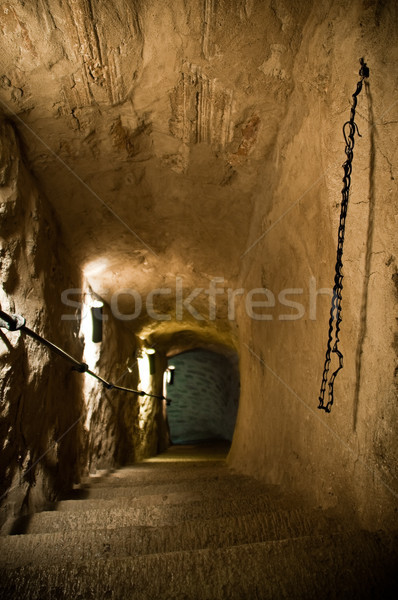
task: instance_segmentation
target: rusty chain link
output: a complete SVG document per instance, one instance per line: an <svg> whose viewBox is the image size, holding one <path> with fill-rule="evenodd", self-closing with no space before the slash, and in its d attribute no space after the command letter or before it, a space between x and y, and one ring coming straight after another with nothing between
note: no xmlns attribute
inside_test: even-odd
<svg viewBox="0 0 398 600"><path fill-rule="evenodd" d="M340 217L338 233L337 253L333 291L330 313L327 345L318 408L330 413L334 398L334 384L336 376L343 367L343 355L338 346L340 341L341 308L343 283L343 264L342 260L347 212L351 180L355 131L361 137L355 120L357 97L362 90L363 80L369 76L369 70L362 57L360 61L361 67L359 73L360 77L356 90L352 96L352 102L350 118L343 126L343 132L345 143L345 153L347 158L343 165L344 171ZM338 367L332 374L328 382L331 359L331 352L338 355ZM328 384L328 400L325 405L325 394L327 382ZM333 338L334 336L334 343L332 348Z"/></svg>

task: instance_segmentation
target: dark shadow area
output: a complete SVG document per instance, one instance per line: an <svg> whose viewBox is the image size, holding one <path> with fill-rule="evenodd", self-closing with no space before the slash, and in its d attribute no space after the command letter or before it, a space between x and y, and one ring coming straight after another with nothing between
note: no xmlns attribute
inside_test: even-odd
<svg viewBox="0 0 398 600"><path fill-rule="evenodd" d="M89 485L76 489L71 490L66 494L62 497L62 500L80 500L87 499L89 495Z"/></svg>
<svg viewBox="0 0 398 600"><path fill-rule="evenodd" d="M230 441L220 439L212 440L207 439L189 444L180 444L172 445L166 450L158 455L159 461L164 457L177 461L181 460L183 462L187 460L201 461L205 460L225 460L228 454L231 446Z"/></svg>
<svg viewBox="0 0 398 600"><path fill-rule="evenodd" d="M61 497L59 501L68 500L78 500L87 499L89 495L89 489L92 488L93 484L106 482L112 474L116 472L116 469L108 469L100 474L102 475L93 477L89 483L83 484L76 488L70 490ZM56 503L54 506L54 510L56 510Z"/></svg>
<svg viewBox="0 0 398 600"><path fill-rule="evenodd" d="M31 514L27 514L29 515L24 515L16 518L9 532L9 535L22 535L26 533L27 533L29 525L33 515Z"/></svg>
<svg viewBox="0 0 398 600"><path fill-rule="evenodd" d="M367 332L367 318L369 287L369 283L373 243L375 210L375 163L376 159L375 138L375 126L373 110L373 99L369 84L366 80L364 83L368 102L370 147L369 162L369 172L368 219L365 262L360 317L360 327L356 352L356 377L353 410L353 430L356 432L359 403L361 383L362 359L364 344Z"/></svg>

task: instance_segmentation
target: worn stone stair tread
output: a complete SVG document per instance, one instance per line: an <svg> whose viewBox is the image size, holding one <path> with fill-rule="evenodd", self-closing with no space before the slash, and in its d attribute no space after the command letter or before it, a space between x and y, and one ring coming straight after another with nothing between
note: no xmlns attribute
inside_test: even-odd
<svg viewBox="0 0 398 600"><path fill-rule="evenodd" d="M82 478L82 486L93 485L100 487L105 487L112 485L113 487L131 485L152 485L164 483L194 480L197 481L201 480L205 482L209 481L229 479L235 478L243 480L248 478L243 475L235 474L225 466L221 466L217 468L186 468L173 470L169 469L161 470L157 471L151 470L146 471L129 469L124 473L119 471L105 475L99 476L91 476Z"/></svg>
<svg viewBox="0 0 398 600"><path fill-rule="evenodd" d="M31 600L62 599L88 600L102 598L147 600L157 598L172 600L215 600L228 598L232 600L282 598L297 599L327 598L346 599L387 598L398 590L395 558L398 544L397 535L360 531L245 544L219 549L201 549L124 558L94 559L77 563L72 561L44 566L30 565L17 568L1 567L0 598L27 598Z"/></svg>
<svg viewBox="0 0 398 600"><path fill-rule="evenodd" d="M118 482L115 486L112 480L108 480L108 484L96 485L98 484L76 486L74 490L69 494L68 499L91 498L101 498L127 496L143 496L159 494L167 494L191 491L195 492L200 491L207 494L220 494L220 489L222 494L238 494L242 491L250 491L257 494L261 492L271 492L281 496L280 486L261 483L247 477L242 478L230 477L221 479L217 477L211 480L192 480L170 481L142 484L129 484Z"/></svg>
<svg viewBox="0 0 398 600"><path fill-rule="evenodd" d="M265 487L260 488L251 485L247 486L229 488L216 486L197 486L191 487L185 485L173 492L173 486L157 487L148 488L148 493L141 493L144 491L134 488L119 488L115 490L106 488L88 490L87 493L77 493L53 505L57 511L68 511L89 510L93 508L108 507L149 506L155 504L180 504L184 502L215 502L229 502L242 499L242 501L251 500L260 496L268 496L276 501L286 502L286 496L276 490Z"/></svg>
<svg viewBox="0 0 398 600"><path fill-rule="evenodd" d="M333 513L306 506L291 494L282 493L279 487L262 484L251 478L234 474L221 462L176 465L168 463L159 465L150 464L138 465L112 473L104 472L90 478L50 510L6 523L0 539L0 599L59 600L129 599L138 600L219 600L291 599L296 600L389 598L396 583L396 559L398 547L398 535L360 531L354 528L354 523L334 518Z"/></svg>
<svg viewBox="0 0 398 600"><path fill-rule="evenodd" d="M180 492L176 493L147 495L134 497L132 496L116 496L105 498L90 498L79 500L65 500L58 502L55 506L56 512L69 512L108 508L125 508L144 507L156 505L162 506L170 504L179 504L191 502L200 502L204 500L204 496L199 492Z"/></svg>
<svg viewBox="0 0 398 600"><path fill-rule="evenodd" d="M136 507L132 506L124 508L109 506L108 501L95 500L101 508L91 508L68 512L54 510L41 512L21 518L16 522L10 518L1 529L1 535L7 535L16 529L18 533L36 533L55 532L64 530L91 529L101 524L101 528L112 529L119 527L133 525L165 525L193 519L210 519L224 516L233 516L253 514L277 508L287 508L281 500L268 495L260 495L236 498L209 498L205 503L203 500L171 504L143 506Z"/></svg>
<svg viewBox="0 0 398 600"><path fill-rule="evenodd" d="M350 526L326 517L322 511L292 509L273 512L259 513L253 515L205 520L184 521L180 524L157 527L141 525L110 530L102 529L53 533L16 535L0 538L0 565L40 564L40 562L50 562L63 561L73 556L74 560L86 560L93 557L140 555L211 547L217 548L264 541L298 537L343 530Z"/></svg>
<svg viewBox="0 0 398 600"><path fill-rule="evenodd" d="M136 463L125 465L116 469L99 469L89 475L91 477L100 476L117 473L121 476L133 473L149 473L153 474L157 472L174 471L193 470L202 471L218 469L228 471L230 470L224 456L216 459L204 460L204 457L196 457L193 459L186 459L172 456L169 449L164 455L160 454L153 458L144 460Z"/></svg>
<svg viewBox="0 0 398 600"><path fill-rule="evenodd" d="M167 464L163 467L152 465L143 466L141 462L130 467L125 467L115 470L108 470L102 471L82 477L82 481L87 482L95 482L100 483L110 478L127 480L135 478L150 479L157 481L160 476L163 480L172 475L177 477L192 474L199 476L210 476L214 477L231 475L232 472L225 463L213 464L196 464L192 463L184 465L180 464L174 465Z"/></svg>

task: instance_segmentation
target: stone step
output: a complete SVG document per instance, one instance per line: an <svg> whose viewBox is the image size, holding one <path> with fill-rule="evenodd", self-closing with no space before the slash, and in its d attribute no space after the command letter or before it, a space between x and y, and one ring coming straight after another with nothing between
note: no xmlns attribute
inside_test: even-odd
<svg viewBox="0 0 398 600"><path fill-rule="evenodd" d="M108 598L115 600L152 600L156 598L171 600L232 600L271 599L308 600L321 598L350 599L357 598L361 600L396 597L398 592L396 562L398 547L398 536L365 532L350 533L304 537L279 541L270 541L219 549L215 548L148 555L137 557L100 559L96 557L84 562L66 561L58 564L28 565L17 568L1 566L0 599L59 600L94 600Z"/></svg>
<svg viewBox="0 0 398 600"><path fill-rule="evenodd" d="M111 485L115 487L120 486L124 487L131 485L139 486L160 484L164 483L201 480L204 481L209 481L238 478L243 480L249 478L235 474L223 463L219 466L208 466L199 463L197 466L169 468L167 465L163 468L156 469L139 465L132 467L121 469L114 472L107 472L89 476L82 479L82 486L89 485L102 486L107 487Z"/></svg>
<svg viewBox="0 0 398 600"><path fill-rule="evenodd" d="M161 495L182 492L198 492L215 495L224 494L238 494L244 491L246 495L250 492L254 494L259 493L273 493L280 495L279 486L265 484L248 477L227 476L229 477L216 477L203 479L199 478L176 481L169 479L163 482L147 483L129 483L124 481L109 479L98 484L95 482L85 485L77 486L68 497L68 499L101 498L105 499L109 498L130 496L135 497L146 495Z"/></svg>
<svg viewBox="0 0 398 600"><path fill-rule="evenodd" d="M206 489L201 491L154 494L143 494L135 496L129 488L118 488L124 491L125 495L117 493L112 495L108 493L105 498L100 495L100 497L89 497L85 499L65 500L59 502L54 505L54 509L58 512L73 512L86 511L100 509L114 509L121 508L125 509L134 508L144 508L152 506L156 506L160 507L170 505L179 505L189 503L196 503L200 502L219 506L220 503L228 503L241 501L252 505L257 497L261 498L268 497L271 506L293 506L299 504L290 502L286 496L274 493L269 494L255 490L251 494L249 489L240 489L239 491L211 490Z"/></svg>
<svg viewBox="0 0 398 600"><path fill-rule="evenodd" d="M180 504L171 504L143 506L121 508L116 501L116 508L112 501L100 500L92 501L102 508L94 508L89 505L84 509L69 512L45 511L22 517L16 521L10 519L6 522L1 530L1 535L7 535L11 533L47 533L65 531L86 530L98 528L109 529L141 525L156 526L175 524L185 520L202 519L211 519L223 517L237 517L241 515L251 515L280 508L289 508L283 502L268 495L260 495L236 498L231 497L223 498L210 498L204 500L187 502Z"/></svg>
<svg viewBox="0 0 398 600"><path fill-rule="evenodd" d="M54 508L58 512L75 512L99 509L121 508L125 509L138 507L147 507L156 505L160 507L168 505L183 504L193 502L204 502L205 496L200 492L178 492L167 494L152 494L135 496L131 493L126 495L113 494L113 498L110 494L105 498L96 498L88 497L87 499L75 500L64 500L57 503Z"/></svg>
<svg viewBox="0 0 398 600"><path fill-rule="evenodd" d="M233 517L227 517L211 520L201 519L183 522L176 525L156 527L150 526L142 526L119 528L111 530L100 529L93 531L78 530L55 533L16 535L0 538L0 566L20 566L28 564L52 563L73 558L75 562L94 558L119 557L208 548L219 548L242 544L313 535L323 532L332 532L343 529L343 525L330 519L321 511L308 511L296 509Z"/></svg>
<svg viewBox="0 0 398 600"><path fill-rule="evenodd" d="M160 461L169 463L172 462L198 462L207 463L211 462L224 461L228 455L231 446L231 442L219 441L214 443L206 444L200 443L196 443L189 445L172 445L164 452L150 458L144 459L143 463L152 464L158 465Z"/></svg>

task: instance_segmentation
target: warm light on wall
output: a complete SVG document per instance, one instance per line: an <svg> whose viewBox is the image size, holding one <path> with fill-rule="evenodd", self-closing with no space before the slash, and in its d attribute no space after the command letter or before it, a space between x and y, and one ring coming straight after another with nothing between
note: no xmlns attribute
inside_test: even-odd
<svg viewBox="0 0 398 600"><path fill-rule="evenodd" d="M92 311L94 309L102 311L103 303L98 300L88 300L83 304L82 311L80 332L84 339L84 351L83 355L84 361L88 364L90 369L94 369L99 358L100 348L94 338L94 319Z"/></svg>
<svg viewBox="0 0 398 600"><path fill-rule="evenodd" d="M154 375L156 371L155 350L152 348L145 348L143 352L147 355L149 367L149 371L150 375Z"/></svg>
<svg viewBox="0 0 398 600"><path fill-rule="evenodd" d="M166 369L166 382L171 385L173 384L174 380L175 367L171 365Z"/></svg>
<svg viewBox="0 0 398 600"><path fill-rule="evenodd" d="M137 358L138 367L139 373L139 390L144 391L149 391L151 379L150 366L149 359L148 355L144 352L142 356Z"/></svg>
<svg viewBox="0 0 398 600"><path fill-rule="evenodd" d="M94 332L94 326L93 309L102 312L103 302L98 299L93 297L91 293L84 294L85 299L82 308L80 331L84 341L83 361L88 364L90 370L95 370L100 354L101 345L95 341ZM83 381L83 391L87 412L85 426L88 430L90 427L91 416L93 411L93 393L97 383L92 377L85 377ZM101 322L101 331L102 329L102 320ZM101 335L102 338L102 330Z"/></svg>
<svg viewBox="0 0 398 600"><path fill-rule="evenodd" d="M139 375L139 380L138 389L142 391L151 392L152 387L151 385L152 381L151 372L151 359L153 360L155 354L148 352L144 349L141 355L137 359ZM138 422L140 430L144 430L146 425L151 408L152 403L151 399L146 396L139 396L138 399L139 407Z"/></svg>

